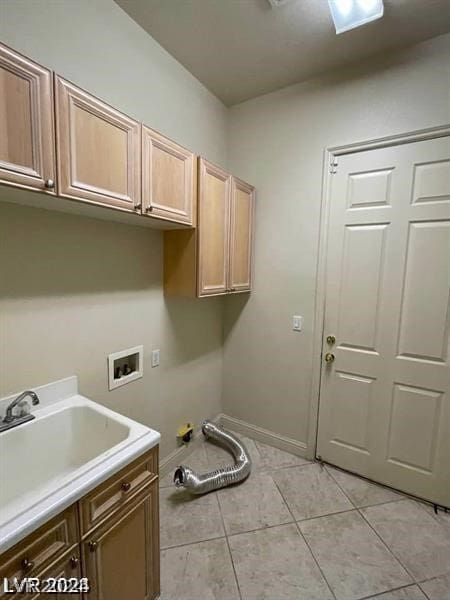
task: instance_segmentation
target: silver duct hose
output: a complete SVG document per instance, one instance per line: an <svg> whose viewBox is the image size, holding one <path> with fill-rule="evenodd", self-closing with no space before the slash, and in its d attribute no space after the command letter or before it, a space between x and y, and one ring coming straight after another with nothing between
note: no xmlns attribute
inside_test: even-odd
<svg viewBox="0 0 450 600"><path fill-rule="evenodd" d="M235 460L235 465L223 468L201 475L196 473L188 467L182 465L176 468L174 475L174 482L177 487L182 487L194 494L202 494L242 481L250 474L251 468L251 459L243 443L236 437L219 426L210 421L204 421L202 425L202 431L206 438L214 440L231 452Z"/></svg>

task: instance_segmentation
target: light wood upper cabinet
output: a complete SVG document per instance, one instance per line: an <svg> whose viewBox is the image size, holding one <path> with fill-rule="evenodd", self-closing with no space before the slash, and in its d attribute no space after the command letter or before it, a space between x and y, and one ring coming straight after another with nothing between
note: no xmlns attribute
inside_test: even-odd
<svg viewBox="0 0 450 600"><path fill-rule="evenodd" d="M166 219L190 225L195 225L195 207L197 190L196 165L196 157L192 152L143 125L142 130L142 195L143 213L153 217Z"/></svg>
<svg viewBox="0 0 450 600"><path fill-rule="evenodd" d="M58 192L60 196L83 200L133 212L140 209L141 200L140 163L140 124L84 91L61 78L56 76L56 124L58 159Z"/></svg>
<svg viewBox="0 0 450 600"><path fill-rule="evenodd" d="M198 296L221 294L226 293L228 289L229 233L230 205L231 176L226 172L205 160L201 158L199 169L199 190L198 223L199 228L198 235Z"/></svg>
<svg viewBox="0 0 450 600"><path fill-rule="evenodd" d="M233 178L232 185L231 200L230 223L230 256L228 286L231 292L246 291L251 290L253 227L254 199L254 188L248 184L238 179Z"/></svg>
<svg viewBox="0 0 450 600"><path fill-rule="evenodd" d="M158 487L155 483L133 506L129 507L113 520L87 538L82 544L83 564L90 586L90 591L87 597L91 600L122 600L129 598L135 600L153 600L159 593L159 543L158 496Z"/></svg>
<svg viewBox="0 0 450 600"><path fill-rule="evenodd" d="M51 72L17 53L0 44L0 182L13 184L20 187L41 190L51 194L55 194L55 164L53 114L52 79Z"/></svg>
<svg viewBox="0 0 450 600"><path fill-rule="evenodd" d="M50 195L81 201L74 209L82 214L101 215L98 209L89 209L84 203L116 209L116 215L108 211L102 213L114 219L162 229L181 229L195 226L197 215L197 157L189 150L134 120L94 96L10 49L0 43L0 183L44 192ZM75 203L56 199L46 201L46 206L73 212ZM119 212L140 215L139 220L124 214L118 217ZM33 201L30 197L31 204L39 205L39 199Z"/></svg>
<svg viewBox="0 0 450 600"><path fill-rule="evenodd" d="M201 297L251 291L252 251L254 199L255 195L254 188L241 180L234 178L228 173L204 159L199 159L198 225L196 231L176 231L164 232L164 293L169 296L196 296Z"/></svg>

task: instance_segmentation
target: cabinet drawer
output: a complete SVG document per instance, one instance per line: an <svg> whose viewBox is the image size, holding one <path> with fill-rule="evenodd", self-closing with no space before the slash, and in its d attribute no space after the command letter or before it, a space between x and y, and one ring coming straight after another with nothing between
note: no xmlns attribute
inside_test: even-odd
<svg viewBox="0 0 450 600"><path fill-rule="evenodd" d="M40 592L30 590L29 593L21 593L13 597L22 600L64 600L69 597L72 600L79 600L83 597L80 591L81 567L80 551L79 547L75 547L74 549L49 567L43 572L36 575ZM63 580L54 582L51 580ZM63 590L74 590L69 592Z"/></svg>
<svg viewBox="0 0 450 600"><path fill-rule="evenodd" d="M59 558L78 543L78 527L76 506L74 505L60 514L0 557L0 582L6 577L10 580L15 577L20 580L26 577L31 577L43 571L48 566ZM0 598L7 598L10 594L4 594L1 587Z"/></svg>
<svg viewBox="0 0 450 600"><path fill-rule="evenodd" d="M79 503L81 533L83 537L107 518L119 510L149 484L158 478L158 447L155 447L106 481L82 499Z"/></svg>

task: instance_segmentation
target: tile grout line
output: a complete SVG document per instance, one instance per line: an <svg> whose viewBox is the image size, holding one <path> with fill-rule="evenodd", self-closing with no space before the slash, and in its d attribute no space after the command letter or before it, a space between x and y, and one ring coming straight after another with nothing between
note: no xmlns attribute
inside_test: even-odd
<svg viewBox="0 0 450 600"><path fill-rule="evenodd" d="M381 506L387 504L404 501L404 500L409 499L407 496L403 496L400 498L367 505L363 506L357 506L355 502L351 498L344 488L333 475L333 474L325 465L324 467L325 469L330 476L336 484L355 508L358 511L362 509L369 508L377 506ZM344 471L343 472L352 476L362 481L366 482L366 479L360 478L356 475L350 474ZM378 485L377 483L372 485Z"/></svg>
<svg viewBox="0 0 450 600"><path fill-rule="evenodd" d="M417 585L421 592L423 593L427 600L431 600L430 597L422 587L422 586L419 582ZM424 583L423 581L422 583Z"/></svg>
<svg viewBox="0 0 450 600"><path fill-rule="evenodd" d="M285 525L289 525L295 523L295 520L291 520L293 521L289 521L272 525L268 525L261 527L253 529L245 530L233 533L227 534L226 533L226 537L230 538L251 533L254 533L260 531L264 531L270 529L271 529Z"/></svg>
<svg viewBox="0 0 450 600"><path fill-rule="evenodd" d="M300 537L304 542L311 555L329 590L331 594L332 598L337 599L337 598L320 565L317 559L300 529L299 525L295 520L294 516L283 494L277 484L275 480L272 478L282 498L286 505L289 512L294 520L295 526Z"/></svg>
<svg viewBox="0 0 450 600"><path fill-rule="evenodd" d="M408 569L406 568L393 551L378 533L363 514L362 510L373 507L378 506L395 503L396 502L401 502L405 500L404 498L397 500L376 505L372 505L367 507L357 507L339 483L328 470L325 466L324 468L326 469L330 476L336 484L346 496L355 508L358 513L386 548L391 555L399 564L411 578L413 583L416 583L416 579L412 575Z"/></svg>
<svg viewBox="0 0 450 600"><path fill-rule="evenodd" d="M413 581L409 585L417 582L410 572L403 564L396 555L393 551L381 537L378 533L367 520L362 512L362 508L357 507L343 488L339 483L328 470L325 465L324 467L329 475L339 488L344 494L355 508L357 512L363 520L375 534L389 553L398 563L402 567L406 573L411 579ZM402 502L405 498L401 499L394 502ZM391 504L392 502L386 502L385 504ZM387 590L384 592L393 591L391 590ZM375 506L381 506L379 505L372 505ZM369 507L363 507L366 508L371 508Z"/></svg>
<svg viewBox="0 0 450 600"><path fill-rule="evenodd" d="M387 593L390 593L403 590L408 588L411 587L418 587L416 583L410 583L403 586L397 587L392 589L388 591L381 592L371 596L365 596L359 599L360 600L369 600L376 599L381 597ZM428 599L428 595L427 597L425 593L426 598ZM422 591L420 588L418 590Z"/></svg>
<svg viewBox="0 0 450 600"><path fill-rule="evenodd" d="M302 523L309 522L315 520L338 515L354 512L357 510L354 506L350 508L338 511L315 516L302 519L296 519L297 524L298 523Z"/></svg>
<svg viewBox="0 0 450 600"><path fill-rule="evenodd" d="M194 545L207 542L216 540L223 539L227 536L223 535L220 535L222 536L217 536L209 538L193 541L180 544L172 545L160 548L161 552L177 548L182 548L182 547Z"/></svg>
<svg viewBox="0 0 450 600"><path fill-rule="evenodd" d="M389 552L405 571L412 580L412 583L417 583L416 579L410 571L397 556L394 552L383 539L381 536L372 525L368 520L360 509L357 509L359 514L382 543L387 549Z"/></svg>
<svg viewBox="0 0 450 600"><path fill-rule="evenodd" d="M442 578L442 577L446 577L450 578L450 572L440 575L434 576L431 578L425 579L418 581L416 581L416 584L428 600L431 600L429 595L427 593L423 588L422 585L431 581Z"/></svg>
<svg viewBox="0 0 450 600"><path fill-rule="evenodd" d="M216 499L218 506L220 516L224 532L231 563L233 571L240 600L243 600L239 582L232 553L231 550L227 532L222 512L218 493L216 493Z"/></svg>

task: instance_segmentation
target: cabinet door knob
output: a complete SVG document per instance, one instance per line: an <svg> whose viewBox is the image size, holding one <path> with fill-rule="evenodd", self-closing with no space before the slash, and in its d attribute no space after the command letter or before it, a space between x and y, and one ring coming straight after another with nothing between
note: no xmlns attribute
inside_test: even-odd
<svg viewBox="0 0 450 600"><path fill-rule="evenodd" d="M127 482L123 482L121 486L121 487L124 492L128 492L131 488L131 483Z"/></svg>
<svg viewBox="0 0 450 600"><path fill-rule="evenodd" d="M329 364L335 361L335 355L329 352L325 354L325 362Z"/></svg>
<svg viewBox="0 0 450 600"><path fill-rule="evenodd" d="M142 203L139 203L135 205L134 208L136 210L140 210L142 207Z"/></svg>
<svg viewBox="0 0 450 600"><path fill-rule="evenodd" d="M55 181L52 179L46 179L44 184L46 189L54 189L55 185Z"/></svg>
<svg viewBox="0 0 450 600"><path fill-rule="evenodd" d="M70 559L70 564L72 568L76 568L79 564L79 562L80 562L78 557L74 555Z"/></svg>
<svg viewBox="0 0 450 600"><path fill-rule="evenodd" d="M149 206L147 207L146 207L145 211L147 212L151 212L153 210L153 206Z"/></svg>
<svg viewBox="0 0 450 600"><path fill-rule="evenodd" d="M89 548L91 552L95 552L97 548L98 544L98 542L96 541L90 541L89 544Z"/></svg>
<svg viewBox="0 0 450 600"><path fill-rule="evenodd" d="M336 337L333 335L328 335L326 339L326 340L329 345L331 345L335 344L336 340Z"/></svg>
<svg viewBox="0 0 450 600"><path fill-rule="evenodd" d="M24 558L21 563L21 566L24 572L29 572L33 569L35 565L34 561L31 560L27 558Z"/></svg>

